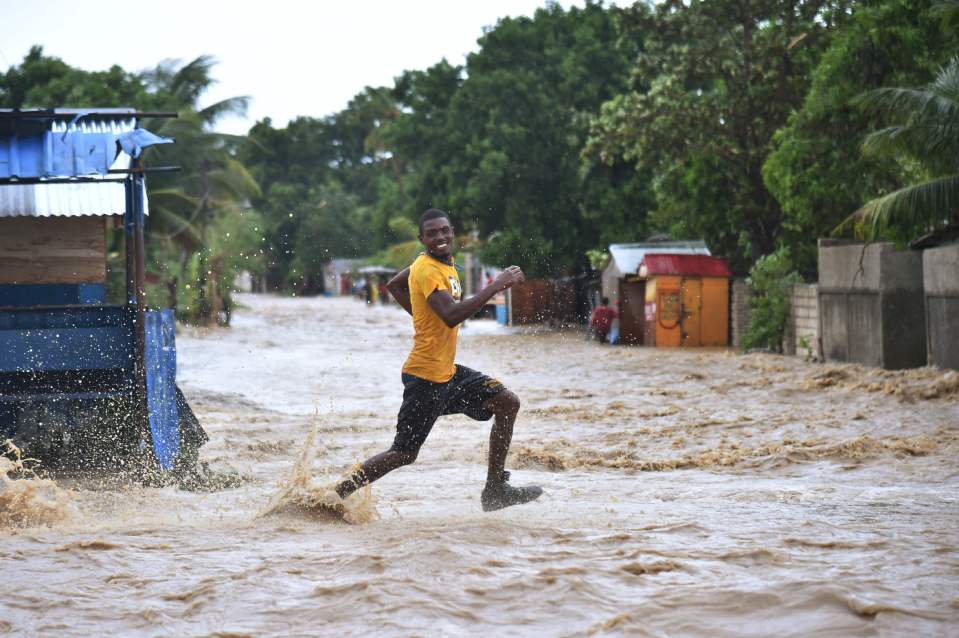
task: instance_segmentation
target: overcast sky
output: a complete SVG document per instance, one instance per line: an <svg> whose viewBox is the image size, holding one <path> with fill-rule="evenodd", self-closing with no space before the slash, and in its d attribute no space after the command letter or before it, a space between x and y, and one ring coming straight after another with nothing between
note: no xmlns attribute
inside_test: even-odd
<svg viewBox="0 0 959 638"><path fill-rule="evenodd" d="M270 116L278 127L297 115L323 116L338 111L365 86L391 85L393 78L408 69L425 69L443 58L461 65L485 28L505 16L530 15L547 0L341 0L233 2L198 0L165 0L141 3L100 0L91 3L74 0L0 0L0 69L20 64L32 44L42 45L46 54L62 58L67 64L89 70L103 70L116 63L129 70L151 68L163 59L191 60L202 54L211 54L220 61L213 71L218 83L203 99L206 104L230 96L252 96L248 119L224 120L218 128L224 132L245 133L255 120ZM564 0L561 6L582 5L581 1Z"/></svg>

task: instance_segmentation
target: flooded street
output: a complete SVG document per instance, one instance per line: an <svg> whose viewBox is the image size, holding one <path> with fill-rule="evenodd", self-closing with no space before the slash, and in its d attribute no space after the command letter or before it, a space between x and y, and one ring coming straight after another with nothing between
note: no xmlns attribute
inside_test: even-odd
<svg viewBox="0 0 959 638"><path fill-rule="evenodd" d="M514 484L541 483L546 494L536 503L486 514L480 508L489 425L458 416L440 419L414 465L391 474L347 502L355 525L329 519L300 501L277 504L299 454L310 464L316 494L361 459L390 446L401 397L400 369L411 344L410 318L396 306L367 308L352 299L296 299L245 295L231 330L181 330L177 337L179 382L211 438L200 454L213 470L240 474L240 487L210 492L131 486L92 489L85 482L51 485L36 481L7 481L5 508L20 508L17 522L9 516L0 541L0 634L30 636L96 635L139 636L426 636L459 635L520 636L946 636L959 627L959 374L926 369L897 373L851 366L811 364L796 358L726 352L607 347L585 341L581 333L508 329L487 321L473 321L460 331L459 362L499 378L522 399L509 462ZM303 450L315 424L315 449Z"/></svg>

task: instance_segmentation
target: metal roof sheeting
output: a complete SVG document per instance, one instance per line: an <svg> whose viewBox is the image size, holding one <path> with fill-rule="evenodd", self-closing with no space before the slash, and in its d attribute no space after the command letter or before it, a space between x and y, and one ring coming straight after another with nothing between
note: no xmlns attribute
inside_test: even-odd
<svg viewBox="0 0 959 638"><path fill-rule="evenodd" d="M713 256L693 254L648 254L640 265L645 267L643 276L678 275L732 278L732 273L724 260Z"/></svg>
<svg viewBox="0 0 959 638"><path fill-rule="evenodd" d="M58 109L54 111L20 112L17 120L4 119L0 139L0 217L19 217L100 216L123 215L126 208L124 177L107 174L110 169L129 169L133 161L128 154L117 149L117 136L135 129L136 123L132 109L98 109L94 112ZM0 115L10 115L13 111L0 109ZM34 180L34 183L18 183L18 179Z"/></svg>
<svg viewBox="0 0 959 638"><path fill-rule="evenodd" d="M0 217L31 216L35 217L109 215L123 215L126 205L124 184L120 182L106 181L50 184L16 184L0 185Z"/></svg>
<svg viewBox="0 0 959 638"><path fill-rule="evenodd" d="M710 251L703 240L691 240L689 241L665 241L623 244L610 244L609 249L611 256L611 262L623 276L637 273L640 263L647 254L667 253L676 254L695 254L710 255Z"/></svg>

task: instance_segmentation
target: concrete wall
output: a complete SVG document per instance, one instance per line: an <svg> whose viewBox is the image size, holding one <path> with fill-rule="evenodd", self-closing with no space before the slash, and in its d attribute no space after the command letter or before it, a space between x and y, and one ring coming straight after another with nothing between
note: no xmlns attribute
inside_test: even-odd
<svg viewBox="0 0 959 638"><path fill-rule="evenodd" d="M790 314L784 339L783 348L786 354L803 356L815 359L820 358L819 317L818 286L814 284L802 284L792 287L790 302Z"/></svg>
<svg viewBox="0 0 959 638"><path fill-rule="evenodd" d="M923 254L923 279L925 298L928 363L939 367L959 369L959 243L927 250Z"/></svg>
<svg viewBox="0 0 959 638"><path fill-rule="evenodd" d="M868 244L822 239L819 243L819 304L822 353L829 360L854 362L891 369L918 367L926 364L925 305L923 295L923 271L922 254L917 251L898 251L889 243Z"/></svg>
<svg viewBox="0 0 959 638"><path fill-rule="evenodd" d="M751 310L748 302L753 294L744 279L738 278L732 281L730 318L732 345L741 349L743 339L749 328L751 317Z"/></svg>

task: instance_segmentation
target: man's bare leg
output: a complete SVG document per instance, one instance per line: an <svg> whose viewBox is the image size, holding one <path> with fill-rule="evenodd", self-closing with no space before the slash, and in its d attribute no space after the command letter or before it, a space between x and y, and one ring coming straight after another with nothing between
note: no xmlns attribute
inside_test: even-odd
<svg viewBox="0 0 959 638"><path fill-rule="evenodd" d="M520 402L517 396L509 390L504 389L482 406L494 414L494 423L490 432L487 483L499 481L505 468L505 464L512 437L515 419L520 407Z"/></svg>
<svg viewBox="0 0 959 638"><path fill-rule="evenodd" d="M508 484L509 473L505 471L505 463L512 437L514 421L520 406L519 399L511 392L505 389L485 403L483 407L494 414L494 422L490 435L487 482L480 499L485 512L529 502L539 497L543 493L539 486L515 487Z"/></svg>
<svg viewBox="0 0 959 638"><path fill-rule="evenodd" d="M361 487L373 482L390 472L400 467L411 464L416 460L416 455L390 449L371 457L364 462L359 470L343 481L335 489L340 498L345 498Z"/></svg>

